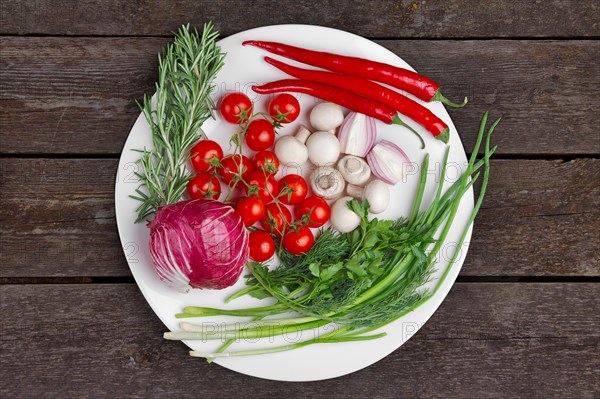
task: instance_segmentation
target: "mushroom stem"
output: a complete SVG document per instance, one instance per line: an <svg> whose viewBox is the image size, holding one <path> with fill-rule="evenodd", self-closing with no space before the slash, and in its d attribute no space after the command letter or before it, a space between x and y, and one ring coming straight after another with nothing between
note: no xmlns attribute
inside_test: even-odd
<svg viewBox="0 0 600 399"><path fill-rule="evenodd" d="M343 177L339 171L330 166L323 166L314 170L311 174L309 179L312 190L314 194L325 199L331 199L338 198L343 192L345 188L345 183Z"/></svg>
<svg viewBox="0 0 600 399"><path fill-rule="evenodd" d="M346 191L349 196L356 198L362 198L363 190L363 188L353 184L348 184L346 187Z"/></svg>
<svg viewBox="0 0 600 399"><path fill-rule="evenodd" d="M339 160L337 165L339 170L343 176L346 181L351 184L358 185L362 185L367 182L371 174L370 168L364 160L355 156L351 155L346 155L340 160Z"/></svg>
<svg viewBox="0 0 600 399"><path fill-rule="evenodd" d="M295 138L303 144L305 144L308 138L311 134L310 130L306 127L304 125L300 125L296 134L295 133Z"/></svg>
<svg viewBox="0 0 600 399"><path fill-rule="evenodd" d="M346 168L349 172L354 173L358 172L361 168L361 164L359 160L355 158L348 158L346 161Z"/></svg>
<svg viewBox="0 0 600 399"><path fill-rule="evenodd" d="M320 187L325 190L330 188L333 184L332 183L334 178L333 173L323 175L319 177L318 182L319 187Z"/></svg>

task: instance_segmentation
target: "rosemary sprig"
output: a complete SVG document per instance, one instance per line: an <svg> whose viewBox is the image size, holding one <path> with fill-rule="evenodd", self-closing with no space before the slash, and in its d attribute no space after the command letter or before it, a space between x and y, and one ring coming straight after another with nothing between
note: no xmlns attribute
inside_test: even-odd
<svg viewBox="0 0 600 399"><path fill-rule="evenodd" d="M191 30L189 24L182 26L175 35L174 42L168 45L162 55L159 55L159 77L154 98L145 94L140 107L151 128L153 148L141 150L142 155L139 160L140 172L136 174L141 182L133 198L142 202L137 210L137 223L154 214L159 206L177 202L181 199L190 176L186 169L186 163L189 158L189 148L198 140L206 137L200 126L209 118L213 116L214 103L210 97L215 88L213 81L216 75L223 65L225 55L216 44L218 34L210 22L205 24L201 37L197 30Z"/></svg>

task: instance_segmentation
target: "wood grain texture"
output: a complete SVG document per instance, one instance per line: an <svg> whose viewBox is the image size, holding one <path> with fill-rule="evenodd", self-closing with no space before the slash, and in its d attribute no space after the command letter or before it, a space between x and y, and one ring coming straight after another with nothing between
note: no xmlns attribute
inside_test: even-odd
<svg viewBox="0 0 600 399"><path fill-rule="evenodd" d="M597 92L600 81L600 64L592 60L600 59L600 41L587 42L569 41L546 42L526 41L513 42L503 41L462 41L445 44L440 42L433 52L406 50L406 43L401 41L377 42L404 58L417 70L440 82L442 90L451 94L452 98L460 98L460 92L469 97L471 103L462 110L450 110L450 114L463 140L463 144L468 151L473 146L481 117L486 110L493 117L502 117L501 127L493 138L499 147L499 154L600 154L600 130L595 127L600 125L600 97ZM429 47L428 42L422 42L421 47ZM448 56L439 56L447 51Z"/></svg>
<svg viewBox="0 0 600 399"><path fill-rule="evenodd" d="M0 398L101 397L338 398L457 397L600 398L600 225L600 39L599 2L592 0L505 1L483 2L471 0L342 2L330 0L317 3L305 1L133 0L94 1L2 0L0 4ZM131 169L117 171L117 157L139 112L134 100L152 92L157 75L156 56L183 21L198 26L211 19L224 37L249 28L273 24L304 23L339 28L374 40L406 60L420 72L442 83L443 93L454 100L466 95L472 100L466 109L450 111L467 149L473 145L482 112L504 117L494 139L504 160L494 160L488 195L477 219L472 244L460 275L521 280L522 275L544 281L582 281L581 276L597 283L457 283L434 316L410 341L380 362L354 374L327 381L296 384L255 379L188 357L185 345L161 339L164 328L132 281L126 258L136 259L140 246L130 242L124 255L117 231L114 207L114 177L136 184Z"/></svg>
<svg viewBox="0 0 600 399"><path fill-rule="evenodd" d="M461 274L465 276L600 276L600 187L596 184L600 179L600 159L577 159L569 162L538 160L494 160L486 200L476 222L473 242ZM1 277L120 276L129 276L129 271L116 229L114 211L114 184L118 161L110 159L0 159L0 229ZM120 171L117 178L138 185L132 178L132 169ZM136 243L127 247L128 257L135 259L137 250L145 250Z"/></svg>
<svg viewBox="0 0 600 399"><path fill-rule="evenodd" d="M388 40L378 42L401 56L418 70L441 82L445 95L456 100L467 94L472 100L466 109L451 110L451 115L462 137L466 148L472 148L482 113L490 109L492 117L503 116L503 122L496 135L499 146L498 154L545 155L600 154L600 98L597 91L600 79L600 41L455 41ZM157 68L156 55L167 42L167 38L40 38L0 37L0 153L23 154L118 154L139 111L134 101L152 90Z"/></svg>
<svg viewBox="0 0 600 399"><path fill-rule="evenodd" d="M166 2L157 0L139 1L82 2L70 0L59 3L47 0L4 0L0 5L0 34L99 35L168 35L186 21L198 26L209 20L213 20L217 28L225 35L260 26L285 23L321 25L346 30L367 37L547 37L598 36L600 32L597 16L600 9L595 1L557 0L538 2L519 0L508 2L482 2L471 0L422 1L389 1L385 0L340 3L332 0L316 2L287 0L252 2L238 0L228 1L201 1L183 0Z"/></svg>
<svg viewBox="0 0 600 399"><path fill-rule="evenodd" d="M0 395L4 398L31 397L162 397L166 396L243 398L287 397L293 391L295 397L318 398L374 397L383 398L412 397L475 397L479 398L518 397L546 398L551 397L595 398L599 395L600 363L600 285L596 284L456 284L446 300L427 324L407 343L383 360L357 373L331 380L298 384L262 380L234 373L217 365L209 365L202 360L189 358L184 344L162 341L164 327L148 307L135 285L70 285L0 286L1 351L0 364Z"/></svg>
<svg viewBox="0 0 600 399"><path fill-rule="evenodd" d="M129 131L139 113L135 100L152 91L158 68L156 56L166 42L164 39L88 39L31 38L18 38L2 37L0 41L0 79L3 83L0 94L0 131L1 153L118 153L122 147Z"/></svg>

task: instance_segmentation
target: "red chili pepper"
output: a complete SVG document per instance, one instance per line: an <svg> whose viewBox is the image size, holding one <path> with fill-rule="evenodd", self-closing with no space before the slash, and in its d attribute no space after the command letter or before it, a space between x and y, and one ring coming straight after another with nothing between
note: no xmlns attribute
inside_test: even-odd
<svg viewBox="0 0 600 399"><path fill-rule="evenodd" d="M467 104L467 97L461 104L453 103L441 94L439 84L430 79L415 72L383 63L356 57L345 56L326 52L314 51L275 42L249 40L242 43L244 45L252 45L282 56L310 65L336 72L376 81L387 84L412 94L425 102L438 101L453 107L461 107Z"/></svg>
<svg viewBox="0 0 600 399"><path fill-rule="evenodd" d="M407 127L420 138L424 147L424 142L417 132L401 120L394 109L388 106L367 98L360 96L349 91L325 84L319 83L313 81L294 79L285 79L272 82L259 86L251 86L256 93L263 94L267 94L283 92L294 92L308 94L321 99L332 102L358 112L380 120L387 124L395 124Z"/></svg>
<svg viewBox="0 0 600 399"><path fill-rule="evenodd" d="M449 136L449 129L446 123L439 118L427 108L405 96L395 91L371 81L351 76L316 70L309 70L295 67L273 59L269 57L265 57L266 62L276 67L282 71L296 78L328 84L340 88L348 90L382 103L391 107L400 113L410 118L424 127L435 137L447 143Z"/></svg>

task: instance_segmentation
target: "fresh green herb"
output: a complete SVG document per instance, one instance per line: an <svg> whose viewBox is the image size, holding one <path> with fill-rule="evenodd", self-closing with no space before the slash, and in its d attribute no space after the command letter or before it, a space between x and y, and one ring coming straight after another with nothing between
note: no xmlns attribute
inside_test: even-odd
<svg viewBox="0 0 600 399"><path fill-rule="evenodd" d="M230 310L187 306L179 318L216 315L249 316L262 319L250 323L224 325L216 330L187 330L165 334L166 339L221 339L262 338L315 328L334 322L340 327L315 339L291 345L236 352L224 352L224 347L213 353L192 352L193 356L212 358L222 356L238 356L277 352L318 343L342 342L377 338L385 334L365 335L399 318L423 304L437 292L457 259L458 250L464 241L466 234L482 203L489 177L489 160L496 148L490 148L490 137L499 119L486 132L487 112L483 118L473 154L462 177L442 195L443 179L439 182L433 202L426 211L419 211L427 181L427 156L422 169L418 191L408 220L391 221L374 219L367 220L368 203L349 202L349 208L361 217L361 226L350 233L340 234L328 229L320 234L311 250L303 256L295 256L282 252L280 267L270 271L266 264L252 262L248 266L252 274L247 281L247 287L234 297L247 294L263 297L270 296L277 300L277 304L255 308ZM432 291L423 290L423 285L430 280L435 266L435 259L446 239L458 210L462 197L479 177L482 166L484 171L481 191L469 221L462 235L456 252ZM283 319L267 319L271 316L295 311L301 316ZM479 162L475 160L485 134L486 138L484 156ZM446 169L447 152L443 159L442 171Z"/></svg>
<svg viewBox="0 0 600 399"><path fill-rule="evenodd" d="M201 129L202 124L213 115L214 104L210 96L215 88L213 81L216 75L223 65L225 55L215 43L219 33L214 30L211 23L206 23L201 36L196 30L191 31L189 25L182 26L175 36L174 42L168 45L163 54L159 56L159 77L154 98L145 94L140 107L151 128L153 146L152 150L144 149L139 162L141 169L137 175L142 183L136 191L137 195L131 197L142 202L137 211L137 223L155 213L159 206L177 202L181 199L190 176L185 167L189 157L189 148L197 141L205 136Z"/></svg>

